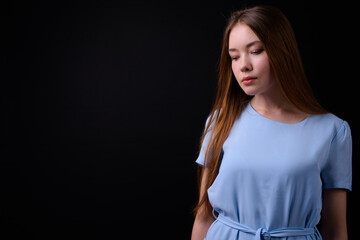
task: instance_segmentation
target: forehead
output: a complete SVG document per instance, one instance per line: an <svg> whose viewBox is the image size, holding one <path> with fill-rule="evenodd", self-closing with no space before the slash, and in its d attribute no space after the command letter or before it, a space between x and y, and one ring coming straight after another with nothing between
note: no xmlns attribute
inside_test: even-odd
<svg viewBox="0 0 360 240"><path fill-rule="evenodd" d="M250 27L243 23L237 23L232 29L230 32L229 39L229 48L240 48L244 47L249 43L255 41L260 41L256 34L254 33Z"/></svg>

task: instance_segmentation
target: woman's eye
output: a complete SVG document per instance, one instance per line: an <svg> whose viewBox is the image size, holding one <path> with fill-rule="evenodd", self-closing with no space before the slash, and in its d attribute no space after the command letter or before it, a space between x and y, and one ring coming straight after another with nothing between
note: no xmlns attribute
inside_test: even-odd
<svg viewBox="0 0 360 240"><path fill-rule="evenodd" d="M263 49L259 49L251 51L251 54L259 54L265 50Z"/></svg>
<svg viewBox="0 0 360 240"><path fill-rule="evenodd" d="M231 57L232 60L236 60L240 57Z"/></svg>

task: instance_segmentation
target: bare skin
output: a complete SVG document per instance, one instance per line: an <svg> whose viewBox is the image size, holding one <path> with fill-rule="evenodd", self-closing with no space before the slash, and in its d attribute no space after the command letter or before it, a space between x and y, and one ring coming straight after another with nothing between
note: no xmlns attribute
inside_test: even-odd
<svg viewBox="0 0 360 240"><path fill-rule="evenodd" d="M232 60L232 68L234 75L240 86L247 95L253 96L251 103L252 107L259 113L268 118L278 121L288 123L296 123L305 119L309 115L298 110L287 101L281 92L271 68L268 57L260 40L252 30L247 25L239 23L231 31L229 39L229 54ZM249 77L253 79L250 81L246 81Z"/></svg>
<svg viewBox="0 0 360 240"><path fill-rule="evenodd" d="M204 208L200 208L195 218L192 231L191 240L203 240L205 237L209 228L214 221L215 220L213 216L208 214L204 211ZM206 167L201 181L200 195L201 197L204 191L205 191L204 184L206 178L208 174L208 171Z"/></svg>
<svg viewBox="0 0 360 240"><path fill-rule="evenodd" d="M324 240L346 240L348 239L346 219L346 196L347 194L345 189L328 189L323 191L323 204L321 216L321 220L318 226L321 234Z"/></svg>

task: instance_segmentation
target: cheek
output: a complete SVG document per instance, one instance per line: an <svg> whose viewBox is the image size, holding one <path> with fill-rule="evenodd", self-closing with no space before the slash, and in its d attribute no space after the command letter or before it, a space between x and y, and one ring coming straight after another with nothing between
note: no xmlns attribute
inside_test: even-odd
<svg viewBox="0 0 360 240"><path fill-rule="evenodd" d="M232 69L232 71L237 81L240 81L238 80L239 76L239 72L235 70L237 69L236 64L232 63L231 67Z"/></svg>
<svg viewBox="0 0 360 240"><path fill-rule="evenodd" d="M261 59L257 59L257 61L255 63L256 67L258 71L264 74L271 73L271 69L270 64L267 58L259 58Z"/></svg>
<svg viewBox="0 0 360 240"><path fill-rule="evenodd" d="M257 64L257 71L256 71L259 77L260 77L265 81L271 81L271 83L274 79L275 78L269 62L270 61L264 60L259 61Z"/></svg>

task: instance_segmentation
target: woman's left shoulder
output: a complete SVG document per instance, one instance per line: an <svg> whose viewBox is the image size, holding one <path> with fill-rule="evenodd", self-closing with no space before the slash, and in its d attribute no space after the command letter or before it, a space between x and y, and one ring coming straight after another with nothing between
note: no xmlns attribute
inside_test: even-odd
<svg viewBox="0 0 360 240"><path fill-rule="evenodd" d="M312 118L315 125L317 125L322 128L327 128L325 129L331 130L336 133L337 132L342 129L348 129L350 128L348 122L332 113L326 113L324 114L312 115Z"/></svg>

